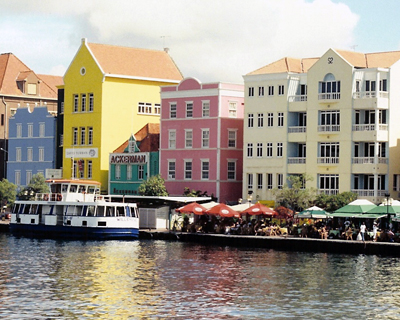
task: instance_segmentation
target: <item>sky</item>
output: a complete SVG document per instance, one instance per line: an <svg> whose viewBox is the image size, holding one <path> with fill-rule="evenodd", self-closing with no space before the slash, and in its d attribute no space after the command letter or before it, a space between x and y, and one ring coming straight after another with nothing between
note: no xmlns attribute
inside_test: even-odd
<svg viewBox="0 0 400 320"><path fill-rule="evenodd" d="M194 77L203 82L227 82L242 83L244 75L284 57L302 58L319 57L330 48L355 51L364 53L400 50L400 23L398 19L400 0L167 0L11 0L0 0L0 53L11 52L38 74L64 75L79 48L82 38L87 38L88 42L160 50L166 47L170 49L169 53L182 73L184 77Z"/></svg>

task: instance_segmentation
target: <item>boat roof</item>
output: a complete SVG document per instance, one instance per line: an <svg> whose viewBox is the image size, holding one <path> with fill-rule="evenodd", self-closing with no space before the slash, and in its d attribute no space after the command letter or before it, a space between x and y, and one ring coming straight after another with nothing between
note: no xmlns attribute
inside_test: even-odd
<svg viewBox="0 0 400 320"><path fill-rule="evenodd" d="M60 183L69 184L80 184L95 185L99 185L100 187L101 183L100 182L92 180L74 179L49 179L45 181L47 182L45 183L58 184L62 184Z"/></svg>

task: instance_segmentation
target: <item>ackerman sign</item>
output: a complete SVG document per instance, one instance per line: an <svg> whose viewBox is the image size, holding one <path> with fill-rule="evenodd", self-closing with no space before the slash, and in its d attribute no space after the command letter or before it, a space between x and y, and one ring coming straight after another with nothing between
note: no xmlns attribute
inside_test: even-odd
<svg viewBox="0 0 400 320"><path fill-rule="evenodd" d="M136 153L132 154L111 154L110 157L110 164L138 164L147 163L147 154L145 153Z"/></svg>

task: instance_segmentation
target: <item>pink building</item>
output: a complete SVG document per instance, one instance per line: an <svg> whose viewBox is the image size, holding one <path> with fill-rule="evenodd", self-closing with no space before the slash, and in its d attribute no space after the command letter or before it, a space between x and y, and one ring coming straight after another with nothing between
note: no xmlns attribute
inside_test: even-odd
<svg viewBox="0 0 400 320"><path fill-rule="evenodd" d="M161 88L160 169L161 175L165 180L166 187L170 195L182 195L185 189L206 191L209 196L213 195L218 198L218 202L237 202L242 193L243 139L244 85L223 83L211 83L203 84L193 78L185 78L176 86L166 86Z"/></svg>

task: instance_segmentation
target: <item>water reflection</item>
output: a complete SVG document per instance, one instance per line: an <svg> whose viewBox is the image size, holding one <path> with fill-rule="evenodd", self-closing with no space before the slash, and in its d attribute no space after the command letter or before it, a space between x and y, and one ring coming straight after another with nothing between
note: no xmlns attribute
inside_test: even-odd
<svg viewBox="0 0 400 320"><path fill-rule="evenodd" d="M0 313L3 319L149 319L167 318L190 319L252 319L269 318L282 319L361 318L396 319L400 311L400 287L398 259L385 257L283 252L260 249L242 249L158 241L120 241L98 242L39 240L0 235Z"/></svg>

